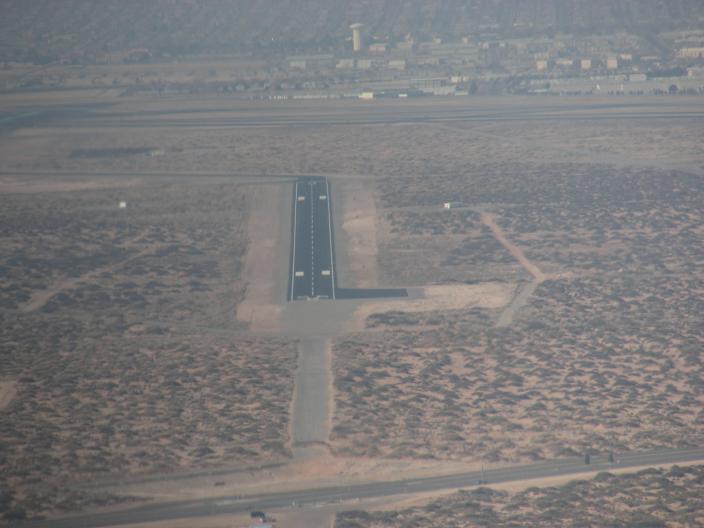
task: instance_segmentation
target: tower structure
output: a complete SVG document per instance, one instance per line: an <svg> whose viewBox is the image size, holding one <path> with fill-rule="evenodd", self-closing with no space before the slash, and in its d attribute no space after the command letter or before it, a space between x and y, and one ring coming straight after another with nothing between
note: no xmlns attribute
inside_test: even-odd
<svg viewBox="0 0 704 528"><path fill-rule="evenodd" d="M350 26L352 32L353 52L357 52L361 51L362 45L361 34L361 30L363 25L359 23L355 23Z"/></svg>

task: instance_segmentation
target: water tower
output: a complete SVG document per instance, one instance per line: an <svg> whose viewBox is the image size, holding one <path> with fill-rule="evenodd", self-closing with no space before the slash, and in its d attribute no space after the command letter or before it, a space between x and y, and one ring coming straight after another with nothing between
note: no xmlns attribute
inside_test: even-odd
<svg viewBox="0 0 704 528"><path fill-rule="evenodd" d="M363 25L359 23L355 23L350 26L351 31L352 29L353 51L356 52L361 51L362 44L361 39L361 30Z"/></svg>

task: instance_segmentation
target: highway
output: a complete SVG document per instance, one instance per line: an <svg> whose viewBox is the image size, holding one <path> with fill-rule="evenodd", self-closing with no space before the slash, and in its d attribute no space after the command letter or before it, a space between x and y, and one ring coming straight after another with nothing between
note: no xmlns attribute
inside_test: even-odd
<svg viewBox="0 0 704 528"><path fill-rule="evenodd" d="M334 254L330 192L328 180L324 177L302 177L294 184L290 268L288 301L307 299L335 299L335 281Z"/></svg>
<svg viewBox="0 0 704 528"><path fill-rule="evenodd" d="M547 461L526 465L504 467L444 476L339 486L245 496L228 496L176 502L151 504L115 512L104 512L61 519L42 521L17 522L12 526L25 527L74 528L96 527L239 513L255 510L268 510L295 506L300 508L313 507L326 503L465 488L478 485L481 478L488 485L507 482L558 476L573 476L577 479L581 473L674 463L700 462L704 460L704 448L687 448L682 449L627 453L614 455L614 463L609 462L608 454L592 455L590 464L586 465L583 456Z"/></svg>

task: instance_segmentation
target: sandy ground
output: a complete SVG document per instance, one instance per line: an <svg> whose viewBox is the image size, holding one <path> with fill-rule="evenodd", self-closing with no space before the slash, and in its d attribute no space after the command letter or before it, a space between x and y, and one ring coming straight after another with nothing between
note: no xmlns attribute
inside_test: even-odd
<svg viewBox="0 0 704 528"><path fill-rule="evenodd" d="M336 230L336 263L338 270L338 286L345 287L371 288L379 286L379 272L377 262L378 247L377 242L377 211L372 182L361 180L337 180L332 183L334 206L337 210L335 216Z"/></svg>
<svg viewBox="0 0 704 528"><path fill-rule="evenodd" d="M545 274L525 256L522 250L506 238L503 232L496 223L492 214L484 212L481 215L482 222L489 227L497 241L502 244L507 251L533 276L535 280L542 282L547 278Z"/></svg>
<svg viewBox="0 0 704 528"><path fill-rule="evenodd" d="M223 515L175 520L171 520L143 523L138 523L126 525L119 525L120 527L129 528L247 528L253 524L249 515L239 514L241 515Z"/></svg>
<svg viewBox="0 0 704 528"><path fill-rule="evenodd" d="M287 464L262 470L242 471L225 474L145 482L123 483L118 485L102 487L107 491L146 497L159 501L183 500L234 495L245 495L369 482L420 478L478 470L481 464L452 461L402 459L377 459L365 457L336 457L321 449L313 457L294 460Z"/></svg>
<svg viewBox="0 0 704 528"><path fill-rule="evenodd" d="M16 394L16 382L12 381L0 381L0 410L6 408L9 404L14 398Z"/></svg>
<svg viewBox="0 0 704 528"><path fill-rule="evenodd" d="M289 234L286 228L290 229L290 208L291 192L289 183L281 184L249 186L250 217L248 221L248 249L245 261L244 279L247 284L245 300L237 306L237 319L248 324L251 331L280 331L280 317L285 302L286 284L288 269Z"/></svg>
<svg viewBox="0 0 704 528"><path fill-rule="evenodd" d="M265 512L272 520L271 524L279 528L334 528L335 511L341 511L345 509L342 504L331 507L325 507L317 509L310 509L300 510L293 508L286 510L278 510ZM247 528L258 525L252 520L248 514L242 515L233 514L176 520L162 521L146 523L139 523L119 526L126 528Z"/></svg>
<svg viewBox="0 0 704 528"><path fill-rule="evenodd" d="M370 301L359 306L356 310L352 320L348 325L348 331L364 331L366 318L375 313L382 313L392 311L417 312L425 312L443 310L455 310L476 307L491 309L499 309L509 304L516 288L515 284L489 282L475 285L464 284L436 285L422 288L422 298L396 299L392 300L384 299Z"/></svg>
<svg viewBox="0 0 704 528"><path fill-rule="evenodd" d="M26 179L22 179L11 177L2 177L0 180L0 194L34 193L55 192L72 192L86 190L97 190L101 189L133 187L142 183L141 179L134 178L117 180L117 179L97 181L98 180L89 180L71 181L67 180L59 181L53 181Z"/></svg>
<svg viewBox="0 0 704 528"><path fill-rule="evenodd" d="M481 219L484 224L489 227L497 241L529 272L534 279L532 282L524 286L514 297L511 302L501 314L497 322L497 327L506 327L511 325L516 314L528 303L529 299L540 284L549 277L526 257L522 250L507 238L501 229L496 223L493 215L484 211L481 215Z"/></svg>

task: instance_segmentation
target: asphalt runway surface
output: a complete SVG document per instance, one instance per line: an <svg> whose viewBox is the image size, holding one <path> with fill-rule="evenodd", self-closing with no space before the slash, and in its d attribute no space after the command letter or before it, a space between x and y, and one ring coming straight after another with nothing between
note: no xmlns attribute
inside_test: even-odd
<svg viewBox="0 0 704 528"><path fill-rule="evenodd" d="M294 458L305 456L307 446L312 444L325 445L329 439L330 415L332 411L329 407L331 401L330 388L332 384L329 360L326 353L326 339L322 337L307 337L300 340L299 345L299 363L295 375L295 390L291 420L291 436Z"/></svg>
<svg viewBox="0 0 704 528"><path fill-rule="evenodd" d="M505 467L445 476L309 489L245 496L230 496L145 505L121 511L90 514L55 520L18 522L10 525L20 527L74 528L96 527L240 513L291 507L314 508L325 504L392 496L458 489L476 486L481 482L486 485L558 476L576 476L586 473L636 467L676 463L699 462L704 460L704 448L687 448L681 449L615 454L611 463L608 454L591 455L590 464L586 464L583 457L576 457L545 461L526 465ZM355 509L359 506L351 504L349 509Z"/></svg>
<svg viewBox="0 0 704 528"><path fill-rule="evenodd" d="M332 232L332 220L328 179L323 177L300 177L294 186L294 196L292 226L291 263L289 282L290 291L288 297L289 301L303 299L335 299L335 277Z"/></svg>
<svg viewBox="0 0 704 528"><path fill-rule="evenodd" d="M297 179L294 185L291 226L291 245L287 301L294 301L316 299L361 299L391 297L407 297L407 289L389 288L370 289L338 288L336 270L331 188L328 178L317 176L304 176Z"/></svg>

